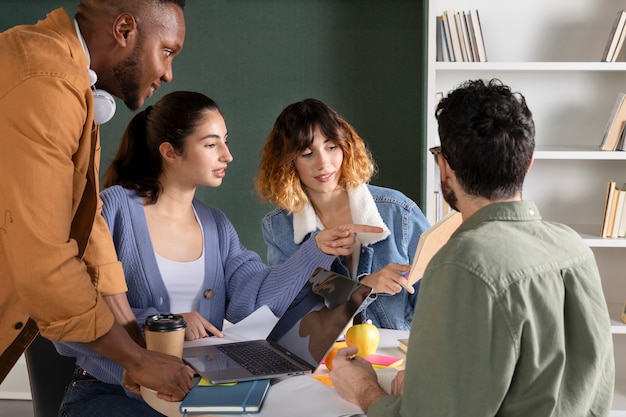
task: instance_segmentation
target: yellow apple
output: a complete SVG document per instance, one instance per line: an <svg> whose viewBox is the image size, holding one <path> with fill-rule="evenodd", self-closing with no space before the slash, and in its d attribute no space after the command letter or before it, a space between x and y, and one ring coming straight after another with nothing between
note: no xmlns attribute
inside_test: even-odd
<svg viewBox="0 0 626 417"><path fill-rule="evenodd" d="M375 353L380 341L380 334L378 328L369 322L351 326L346 333L346 339L345 339L347 346L355 346L359 349L357 355L363 357Z"/></svg>

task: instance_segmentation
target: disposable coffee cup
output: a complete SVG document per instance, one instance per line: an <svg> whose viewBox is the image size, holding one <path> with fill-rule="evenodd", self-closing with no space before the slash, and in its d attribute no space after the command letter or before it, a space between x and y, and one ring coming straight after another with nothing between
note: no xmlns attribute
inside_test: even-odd
<svg viewBox="0 0 626 417"><path fill-rule="evenodd" d="M182 359L186 323L183 317L179 315L169 314L158 314L150 316L146 319L145 326L146 348L149 350L168 354Z"/></svg>

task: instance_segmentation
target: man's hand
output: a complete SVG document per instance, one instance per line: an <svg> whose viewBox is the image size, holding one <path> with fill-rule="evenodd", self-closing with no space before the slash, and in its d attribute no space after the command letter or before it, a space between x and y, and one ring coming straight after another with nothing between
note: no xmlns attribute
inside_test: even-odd
<svg viewBox="0 0 626 417"><path fill-rule="evenodd" d="M358 348L354 347L348 347L339 349L332 361L332 369L330 372L330 377L337 393L344 399L357 405L366 413L370 405L387 394L378 383L376 374L371 364L363 358L356 355Z"/></svg>
<svg viewBox="0 0 626 417"><path fill-rule="evenodd" d="M125 370L122 384L126 389L140 396L140 385L157 391L157 397L169 401L181 401L192 387L194 370L176 357L156 352L146 351L145 346L145 340L140 330L125 293L120 293L103 297L115 317L116 322L109 332L95 341L85 344L91 349L123 366Z"/></svg>
<svg viewBox="0 0 626 417"><path fill-rule="evenodd" d="M194 370L179 359L173 356L151 351L144 350L144 355L140 362L131 368L125 368L123 386L130 391L137 395L140 395L140 385L157 391L157 397L167 401L181 401L193 386L192 382L194 374Z"/></svg>
<svg viewBox="0 0 626 417"><path fill-rule="evenodd" d="M415 291L412 285L408 285L408 281L404 274L409 272L410 268L410 265L406 265L394 263L389 263L388 265L381 269L362 278L360 282L372 288L374 293L381 293L396 294L405 289L412 295Z"/></svg>
<svg viewBox="0 0 626 417"><path fill-rule="evenodd" d="M347 224L322 230L315 235L316 243L319 249L323 252L330 255L341 255L346 256L352 254L354 246L356 242L356 233L382 233L383 229L379 227L366 225L354 224Z"/></svg>
<svg viewBox="0 0 626 417"><path fill-rule="evenodd" d="M177 401L182 400L192 387L194 371L180 359L169 355L148 351L137 344L122 327L119 323L115 322L109 332L92 342L85 343L85 345L96 352L121 365L126 370L123 385L133 393L139 393L139 385L158 391L157 397L170 401Z"/></svg>
<svg viewBox="0 0 626 417"><path fill-rule="evenodd" d="M403 393L405 370L400 370L396 375L392 381L391 386L391 394L394 395L402 395Z"/></svg>

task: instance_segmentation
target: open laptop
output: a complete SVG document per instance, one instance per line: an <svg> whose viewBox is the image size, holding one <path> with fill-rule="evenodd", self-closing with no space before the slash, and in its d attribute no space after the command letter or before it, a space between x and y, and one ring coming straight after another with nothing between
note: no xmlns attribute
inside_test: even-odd
<svg viewBox="0 0 626 417"><path fill-rule="evenodd" d="M266 339L187 348L184 358L203 377L213 383L220 383L270 378L311 373L315 371L336 340L351 321L354 315L372 291L370 287L361 284L341 275L318 267L313 273L306 284L310 291L301 293L278 321Z"/></svg>

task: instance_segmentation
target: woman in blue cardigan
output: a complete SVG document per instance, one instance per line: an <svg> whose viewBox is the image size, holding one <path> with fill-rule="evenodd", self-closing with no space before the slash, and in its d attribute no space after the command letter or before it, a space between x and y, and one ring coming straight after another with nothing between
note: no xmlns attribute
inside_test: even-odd
<svg viewBox="0 0 626 417"><path fill-rule="evenodd" d="M278 117L263 149L256 185L260 198L279 206L264 217L262 223L263 235L268 247L267 260L270 265L278 265L286 261L320 231L345 223L364 223L382 227L383 233L358 234L354 251L337 258L332 266L332 270L361 282L373 288L374 292L362 309L356 321L371 320L377 327L404 330L410 330L419 284L407 286L404 275L409 271L421 233L430 226L417 204L399 191L367 184L375 171L373 159L364 142L351 125L325 103L315 99L306 99L286 107Z"/></svg>
<svg viewBox="0 0 626 417"><path fill-rule="evenodd" d="M318 266L329 269L336 256L352 252L356 232L381 230L376 227L347 224L319 233L281 266L267 267L257 254L243 247L234 228L223 212L195 199L196 186L219 187L233 158L227 146L228 132L222 115L216 103L205 95L194 92L173 92L135 116L127 127L116 156L105 175L102 213L108 223L127 281L129 302L140 326L149 315L166 312L181 314L187 323L185 339L192 340L213 334L219 337L224 319L236 323L263 305L268 305L277 316L281 316ZM64 355L77 357L77 368L61 408L62 416L87 415L161 415L122 388L123 368L79 344L57 344L57 350Z"/></svg>

